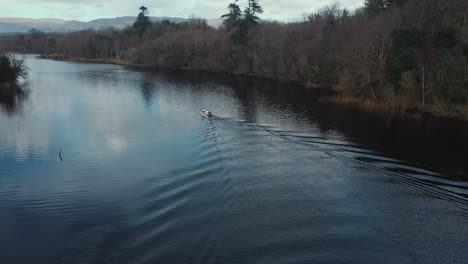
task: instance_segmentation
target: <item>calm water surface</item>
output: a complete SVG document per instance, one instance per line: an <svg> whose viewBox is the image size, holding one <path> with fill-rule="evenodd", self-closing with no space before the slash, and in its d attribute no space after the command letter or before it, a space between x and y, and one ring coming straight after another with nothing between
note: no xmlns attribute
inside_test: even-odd
<svg viewBox="0 0 468 264"><path fill-rule="evenodd" d="M465 124L440 120L403 122L316 103L317 92L268 81L210 74L134 70L120 66L50 61L29 56L27 63L31 71L26 83L27 93L0 102L0 263L346 263L465 263L468 258L468 129ZM206 107L218 116L211 119L202 118L199 111Z"/></svg>

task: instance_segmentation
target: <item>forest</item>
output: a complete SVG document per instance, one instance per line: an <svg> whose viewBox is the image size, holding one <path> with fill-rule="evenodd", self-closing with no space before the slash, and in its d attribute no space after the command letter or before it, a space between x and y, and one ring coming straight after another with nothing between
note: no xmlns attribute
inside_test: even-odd
<svg viewBox="0 0 468 264"><path fill-rule="evenodd" d="M117 63L123 63L191 70L216 71L237 74L244 74L300 83L310 87L328 87L343 96L381 102L394 102L404 106L447 110L464 107L468 104L468 0L365 0L363 6L355 10L342 9L338 4L326 6L314 13L288 23L260 19L264 8L258 0L227 3L227 13L219 16L225 21L220 28L209 27L205 19L194 17L187 22L175 23L167 21L151 22L148 17L148 9L142 6L134 24L122 30L111 28L54 34L31 30L30 33L0 38L0 45L5 51L42 54L53 58L68 59L83 59Z"/></svg>

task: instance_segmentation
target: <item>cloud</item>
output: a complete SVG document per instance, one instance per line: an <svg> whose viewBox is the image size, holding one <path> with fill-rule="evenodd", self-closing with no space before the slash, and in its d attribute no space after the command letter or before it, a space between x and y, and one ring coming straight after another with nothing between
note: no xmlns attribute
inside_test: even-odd
<svg viewBox="0 0 468 264"><path fill-rule="evenodd" d="M191 15L208 18L218 18L225 13L230 0L144 0L140 1L124 0L102 0L98 2L94 0L82 0L78 1L62 0L0 0L0 17L11 17L16 16L34 18L42 18L47 17L67 19L90 20L97 18L136 15L140 6L144 5L149 8L151 16L167 16L188 17ZM363 0L259 0L265 11L261 16L264 19L268 19L285 20L298 18L305 13L311 13L324 6L329 4L338 3L344 8L354 8L363 4ZM244 9L247 0L240 0L239 3Z"/></svg>

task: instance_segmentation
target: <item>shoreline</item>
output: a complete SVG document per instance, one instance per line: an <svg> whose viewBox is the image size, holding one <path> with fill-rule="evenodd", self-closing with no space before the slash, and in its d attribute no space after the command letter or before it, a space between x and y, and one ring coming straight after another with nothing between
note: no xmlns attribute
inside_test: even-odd
<svg viewBox="0 0 468 264"><path fill-rule="evenodd" d="M441 109L436 106L427 106L425 107L417 105L406 105L390 101L366 99L347 96L336 95L334 96L326 96L318 100L322 103L345 107L351 107L367 113L376 114L380 114L386 116L397 117L407 119L420 120L424 118L441 118L464 122L468 122L468 106L462 106L454 107L454 110L450 111Z"/></svg>
<svg viewBox="0 0 468 264"><path fill-rule="evenodd" d="M52 54L48 55L40 54L40 58L53 60L62 61L79 62L90 63L107 64L120 65L146 68L153 67L152 65L148 65L132 63L124 60L116 59L91 59L83 57L77 58L61 54Z"/></svg>
<svg viewBox="0 0 468 264"><path fill-rule="evenodd" d="M454 110L447 110L441 109L441 106L429 106L424 107L420 105L406 105L388 100L375 100L342 95L331 87L330 89L337 94L330 96L325 96L318 101L324 103L347 107L352 107L368 113L372 113L404 118L420 119L426 117L454 119L459 121L468 122L468 106L454 106ZM283 82L289 82L305 89L321 89L325 87L320 85L311 83L296 83L292 81L279 79L266 76L262 76L251 74L201 69L179 68L169 68L156 65L143 64L133 63L125 60L117 59L102 59L76 58L62 54L48 54L50 55L41 54L40 58L61 61L108 64L136 67L139 68L150 68L154 67L163 68L174 70L191 71L199 71L217 73L223 73L231 75L243 75L251 77L263 78Z"/></svg>

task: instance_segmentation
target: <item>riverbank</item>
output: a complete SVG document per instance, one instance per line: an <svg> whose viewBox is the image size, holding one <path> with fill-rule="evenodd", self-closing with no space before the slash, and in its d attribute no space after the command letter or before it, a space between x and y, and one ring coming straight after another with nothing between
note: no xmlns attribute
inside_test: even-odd
<svg viewBox="0 0 468 264"><path fill-rule="evenodd" d="M320 102L356 108L369 113L375 113L404 118L414 118L418 119L429 116L455 119L468 122L468 106L454 105L449 108L439 105L430 105L422 106L416 103L408 103L400 98L394 99L395 101L379 99L370 99L339 95L339 92L336 92L332 86L330 89L337 93L333 96L326 96L321 98ZM118 65L147 68L154 67L167 68L162 66L136 63L121 59L100 59L78 58L63 54L56 53L47 55L41 55L41 58L47 59L78 62L111 64ZM269 79L280 81L289 81L270 77L252 74L248 74L236 72L211 71L206 69L176 68L170 68L176 70L195 71L219 72L238 75L244 75ZM294 83L307 89L323 89L322 85L311 83Z"/></svg>
<svg viewBox="0 0 468 264"><path fill-rule="evenodd" d="M91 59L83 57L78 57L80 58L70 56L65 54L55 53L51 54L41 54L40 57L44 59L48 59L64 61L82 62L91 63L96 63L111 64L128 66L141 67L151 67L151 65L139 64L133 63L125 60L119 59Z"/></svg>
<svg viewBox="0 0 468 264"><path fill-rule="evenodd" d="M410 104L388 101L390 100L375 100L336 95L334 96L330 96L322 97L319 101L323 103L338 105L355 108L368 113L375 113L403 118L420 119L426 117L432 117L453 119L468 122L468 106L461 106L459 105L451 106L451 109L447 109L439 105L422 106L415 104Z"/></svg>

